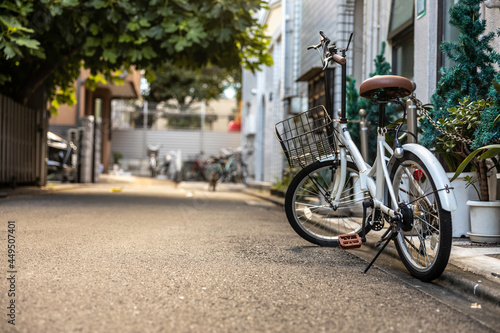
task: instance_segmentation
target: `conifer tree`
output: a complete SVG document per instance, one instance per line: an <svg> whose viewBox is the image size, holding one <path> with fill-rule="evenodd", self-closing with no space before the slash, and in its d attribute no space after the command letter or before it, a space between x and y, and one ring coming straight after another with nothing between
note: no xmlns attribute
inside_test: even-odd
<svg viewBox="0 0 500 333"><path fill-rule="evenodd" d="M484 145L500 137L500 131L499 126L494 126L493 121L500 112L500 95L494 90L493 80L500 77L494 64L500 65L500 56L492 47L490 43L495 36L495 32L485 33L486 21L480 18L480 5L484 0L461 0L450 9L450 24L456 27L460 33L457 41L447 41L442 43L440 47L446 57L454 61L455 65L449 68L441 68L440 72L442 76L439 81L435 92L431 99L434 108L429 112L432 118L436 121L441 118L446 119L453 115L447 110L459 106L459 101L465 98L471 101L491 99L494 101L493 105L484 111L481 116L482 120L480 125L477 129L473 144L469 147L463 145L461 148L466 155L471 150ZM443 136L426 118L422 117L421 126L423 133L421 143L428 147L435 147L437 142L443 142L439 138ZM443 146L438 144L438 151L444 151ZM496 33L500 35L500 28Z"/></svg>

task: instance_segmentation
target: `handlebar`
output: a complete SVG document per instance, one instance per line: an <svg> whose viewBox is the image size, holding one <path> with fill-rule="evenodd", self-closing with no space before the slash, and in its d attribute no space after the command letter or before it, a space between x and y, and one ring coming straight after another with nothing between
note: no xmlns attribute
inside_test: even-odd
<svg viewBox="0 0 500 333"><path fill-rule="evenodd" d="M347 47L344 49L339 50L343 55L337 54L338 50L335 44L329 47L330 40L323 31L320 31L320 43L316 45L312 45L306 48L309 50L314 49L318 50L323 66L323 71L327 68L330 61L333 61L341 65L346 65L346 58L345 56L351 42L354 33L351 33ZM323 52L319 50L320 46Z"/></svg>
<svg viewBox="0 0 500 333"><path fill-rule="evenodd" d="M308 45L307 50L316 49L317 49L322 45L321 42L316 45L309 46Z"/></svg>
<svg viewBox="0 0 500 333"><path fill-rule="evenodd" d="M347 47L340 49L334 43L329 47L330 39L320 30L320 43L316 45L310 46L306 49L316 49L320 56L323 66L323 71L325 71L331 61L333 61L341 65L341 75L342 79L341 81L342 85L341 90L342 95L341 98L341 107L339 117L340 123L347 123L346 111L347 87L347 77L346 54L352 40L353 33L351 33ZM327 75L324 75L325 85L324 84L326 100L326 109L332 119L334 114L333 109L333 99L331 95L330 83Z"/></svg>

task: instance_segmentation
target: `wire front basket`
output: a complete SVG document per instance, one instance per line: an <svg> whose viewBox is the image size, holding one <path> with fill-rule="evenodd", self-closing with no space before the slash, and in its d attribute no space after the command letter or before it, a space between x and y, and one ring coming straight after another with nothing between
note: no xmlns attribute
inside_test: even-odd
<svg viewBox="0 0 500 333"><path fill-rule="evenodd" d="M333 156L336 152L336 141L335 132L332 125L332 120L323 106L317 106L307 111L277 123L275 126L275 132L290 166L295 167L299 166L303 168L312 163L318 160L326 157Z"/></svg>

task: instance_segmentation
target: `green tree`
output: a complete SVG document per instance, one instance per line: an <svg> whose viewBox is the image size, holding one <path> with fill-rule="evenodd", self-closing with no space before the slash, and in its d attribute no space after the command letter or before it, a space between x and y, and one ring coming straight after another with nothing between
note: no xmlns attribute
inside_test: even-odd
<svg viewBox="0 0 500 333"><path fill-rule="evenodd" d="M208 64L223 68L237 68L241 65L255 72L263 64L269 64L273 61L267 51L268 39L264 35L264 27L258 24L255 14L264 4L264 0L199 0L195 1L181 0L91 0L87 1L71 0L1 0L0 37L0 92L26 105L35 92L42 90L50 100L55 97L59 102L71 102L73 80L77 78L82 67L90 69L92 74L111 78L113 72L130 66L153 71L167 60L176 66L188 68L201 68Z"/></svg>
<svg viewBox="0 0 500 333"><path fill-rule="evenodd" d="M192 103L199 101L208 101L219 98L225 90L234 80L240 70L230 70L208 66L201 70L195 70L187 69L176 66L171 63L165 63L155 72L149 73L147 78L150 82L149 89L144 95L147 100L157 102L166 101L172 99L176 100L181 110L186 110L190 107Z"/></svg>
<svg viewBox="0 0 500 333"><path fill-rule="evenodd" d="M454 112L449 111L460 107L460 101L467 100L472 102L491 99L493 103L481 111L479 124L475 131L471 145L459 142L451 143L449 138L441 133L425 118L421 117L421 126L423 133L421 143L429 147L436 147L439 152L449 152L447 161L451 170L474 149L500 138L500 125L494 125L494 120L500 113L500 96L495 91L492 83L495 77L499 77L495 64L500 66L500 56L492 47L490 43L496 35L492 32L485 34L486 21L480 18L480 5L484 0L461 0L450 9L450 24L456 27L460 31L458 41L452 42L443 42L440 48L446 56L454 61L454 66L449 68L441 68L441 76L431 100L434 108L428 112L435 121L440 120L448 122L455 118ZM496 32L500 35L500 29Z"/></svg>

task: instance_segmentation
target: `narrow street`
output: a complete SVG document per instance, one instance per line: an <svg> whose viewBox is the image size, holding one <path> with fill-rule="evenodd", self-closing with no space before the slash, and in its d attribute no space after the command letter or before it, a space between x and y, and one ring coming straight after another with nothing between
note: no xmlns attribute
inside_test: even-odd
<svg viewBox="0 0 500 333"><path fill-rule="evenodd" d="M313 246L297 236L289 226L282 208L244 193L235 188L221 186L217 192L208 192L208 186L185 185L177 187L169 181L143 180L133 183L107 184L75 188L46 195L8 197L0 201L2 256L2 274L8 278L8 221L15 221L15 297L7 297L10 281L3 277L0 285L1 305L7 315L10 298L15 300L15 326L8 323L9 317L3 314L0 326L0 332L477 332L500 332L500 325L488 308L476 309L478 313L460 310L459 302L467 302L455 296L436 297L401 270L402 275L390 273L382 262L365 274L366 261L355 254L336 249Z"/></svg>

